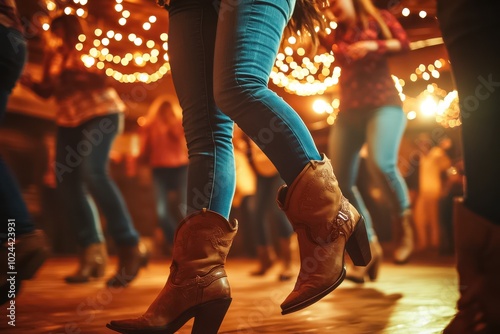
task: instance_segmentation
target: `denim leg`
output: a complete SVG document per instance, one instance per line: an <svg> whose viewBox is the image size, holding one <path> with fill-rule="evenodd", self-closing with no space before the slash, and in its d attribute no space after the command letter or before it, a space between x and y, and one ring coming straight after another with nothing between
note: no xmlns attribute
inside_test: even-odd
<svg viewBox="0 0 500 334"><path fill-rule="evenodd" d="M368 156L379 170L383 173L390 187L393 191L397 199L401 214L410 207L409 192L406 183L402 177L397 165L399 148L406 125L406 117L401 107L393 106L386 106L376 109L371 115L367 124L367 134Z"/></svg>
<svg viewBox="0 0 500 334"><path fill-rule="evenodd" d="M276 193L279 188L284 182L280 176L276 175L277 176L272 177L267 190L267 201L271 204L270 207L271 215L275 221L277 229L277 232L280 238L289 238L294 233L293 228L287 217L283 210L279 209L278 205L274 205L275 202L274 199Z"/></svg>
<svg viewBox="0 0 500 334"><path fill-rule="evenodd" d="M228 219L235 187L235 171L232 140L233 124L232 120L220 111L216 105L213 94L213 71L215 40L218 15L212 1L200 0L180 0L171 2L169 20L170 61L172 69L172 76L178 98L183 111L183 124L188 147L189 159L186 212L188 213L205 208L215 211Z"/></svg>
<svg viewBox="0 0 500 334"><path fill-rule="evenodd" d="M310 133L298 114L280 97L268 88L268 81L279 47L284 28L292 13L296 1L278 0L241 0L236 3L231 0L222 0L220 8L215 51L214 74L214 93L217 104L225 114L231 117L251 139L255 141L273 163L286 183L290 185L310 160L319 160L320 156Z"/></svg>
<svg viewBox="0 0 500 334"><path fill-rule="evenodd" d="M82 136L79 144L81 149L88 142L87 148L83 149L83 171L82 175L85 183L89 191L97 205L101 210L106 219L107 229L117 245L133 246L139 243L139 236L133 224L128 209L120 191L110 176L108 172L109 153L113 142L119 130L121 115L116 113L109 115L97 117L85 123L81 126L82 130Z"/></svg>
<svg viewBox="0 0 500 334"><path fill-rule="evenodd" d="M73 226L79 245L84 248L94 243L99 243L104 241L100 223L99 214L93 200L89 195L83 179L83 158L77 151L78 144L82 139L82 129L79 127L59 127L57 131L57 135L55 165L55 172L57 180L57 192L66 221Z"/></svg>
<svg viewBox="0 0 500 334"><path fill-rule="evenodd" d="M20 76L26 60L26 42L20 32L0 25L0 48L2 51L0 54L0 123L5 115L7 103L12 89ZM1 222L0 239L0 243L6 240L7 226L8 219L16 219L16 235L32 232L35 228L32 219L24 202L21 192L17 183L8 167L0 156L0 216Z"/></svg>
<svg viewBox="0 0 500 334"><path fill-rule="evenodd" d="M342 189L343 194L359 212L364 218L369 238L371 241L376 235L371 216L360 193L356 184L359 170L360 160L360 151L366 139L365 130L366 123L363 118L354 118L349 115L347 110L344 114L339 115L335 123L330 130L328 142L328 150L331 160L333 169L338 180L340 189Z"/></svg>
<svg viewBox="0 0 500 334"><path fill-rule="evenodd" d="M158 222L163 232L165 239L170 243L173 239L174 230L170 223L168 215L168 208L167 189L165 184L165 180L166 181L162 172L162 168L153 168L152 172L153 186L155 194L156 206L156 211Z"/></svg>

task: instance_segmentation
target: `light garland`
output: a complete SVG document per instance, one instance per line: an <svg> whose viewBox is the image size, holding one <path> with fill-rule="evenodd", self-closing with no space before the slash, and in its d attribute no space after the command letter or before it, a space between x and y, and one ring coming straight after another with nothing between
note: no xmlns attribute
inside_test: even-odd
<svg viewBox="0 0 500 334"><path fill-rule="evenodd" d="M151 39L145 39L137 32L126 35L118 31L110 30L105 31L100 28L96 28L92 36L80 35L78 38L80 42L74 47L80 52L82 52L81 59L85 66L89 68L94 67L102 71L108 76L122 83L133 83L138 82L149 83L156 82L170 71L168 51L168 34L164 33L161 34L158 42ZM127 42L132 44L132 48L144 47L149 50L145 52L137 51L120 55L117 55L110 52L110 47L117 42L125 43ZM73 0L74 4L81 6L77 8L69 7L65 7L62 11L67 15L74 14L84 18L89 14L85 9L88 0ZM118 24L123 27L127 25L129 19L131 14L122 4L123 0L115 0L116 3L114 7L115 11L121 16L118 20ZM127 67L131 63L137 67L144 67L149 64L156 64L163 58L163 63L157 66L157 70L151 73L144 71L126 72L122 70L117 70L117 66ZM153 24L157 22L156 16L150 16L147 21L141 24L142 30L149 31ZM57 4L52 0L46 0L46 7L49 12L53 12L57 10ZM50 24L46 22L42 26L45 31L49 30ZM89 49L87 53L82 53L84 49Z"/></svg>

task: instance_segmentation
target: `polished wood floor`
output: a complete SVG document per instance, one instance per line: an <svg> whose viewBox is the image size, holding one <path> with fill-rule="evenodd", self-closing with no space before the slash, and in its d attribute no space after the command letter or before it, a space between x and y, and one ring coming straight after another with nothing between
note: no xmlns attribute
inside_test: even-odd
<svg viewBox="0 0 500 334"><path fill-rule="evenodd" d="M452 258L442 258L430 255L413 261L403 266L397 266L388 262L383 265L378 281L359 285L346 281L339 288L319 302L305 310L284 316L280 314L279 304L293 287L294 282L278 282L279 264L264 278L249 277L248 272L256 266L255 260L232 258L228 260L227 269L233 292L233 301L219 333L333 333L337 334L414 333L422 334L439 333L453 315L457 293L457 280ZM2 305L0 315L0 333L34 333L71 334L114 333L104 327L109 320L137 316L144 312L164 284L168 270L169 260L153 260L128 289L109 290L104 287L104 279L81 285L66 285L62 278L75 269L77 258L52 258L46 262L35 279L25 282L16 299L16 328L7 325L6 305ZM191 321L181 329L179 333L190 333ZM112 275L115 262L108 267L107 276Z"/></svg>

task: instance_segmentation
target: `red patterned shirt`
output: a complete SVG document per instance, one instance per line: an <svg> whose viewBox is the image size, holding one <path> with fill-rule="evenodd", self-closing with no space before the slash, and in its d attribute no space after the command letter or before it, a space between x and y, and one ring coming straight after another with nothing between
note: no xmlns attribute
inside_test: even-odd
<svg viewBox="0 0 500 334"><path fill-rule="evenodd" d="M333 43L337 45L334 55L342 70L339 82L340 88L340 110L376 108L387 105L401 105L401 100L390 73L387 60L389 53L379 25L374 18L370 18L367 29L358 28L351 29L342 24L337 27ZM405 31L395 17L389 12L385 10L380 10L381 17L386 23L394 39L400 40L401 46L401 52L409 50L409 42ZM359 41L377 41L378 49L357 60L349 59L344 52L348 46Z"/></svg>

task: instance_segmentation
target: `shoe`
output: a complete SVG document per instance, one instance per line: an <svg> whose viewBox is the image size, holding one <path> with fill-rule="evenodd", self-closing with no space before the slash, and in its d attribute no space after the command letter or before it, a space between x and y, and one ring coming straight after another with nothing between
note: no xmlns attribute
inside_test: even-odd
<svg viewBox="0 0 500 334"><path fill-rule="evenodd" d="M455 245L456 249L457 269L459 277L459 283L460 297L457 303L457 313L444 330L443 334L493 334L500 333L500 311L498 307L498 300L500 300L500 288L498 284L500 280L500 226L495 224L467 208L462 198L455 198L454 205Z"/></svg>
<svg viewBox="0 0 500 334"><path fill-rule="evenodd" d="M264 276L267 272L274 264L276 261L276 255L272 246L258 246L257 248L257 252L259 263L259 267L257 270L250 272L251 276Z"/></svg>
<svg viewBox="0 0 500 334"><path fill-rule="evenodd" d="M69 276L65 277L65 281L70 284L74 284L85 283L89 282L91 278L99 278L104 276L108 258L106 247L105 243L97 243L89 245L85 248L81 254L80 259L80 263L79 267L74 274Z"/></svg>
<svg viewBox="0 0 500 334"><path fill-rule="evenodd" d="M116 332L131 334L146 334L153 333L172 334L179 330L187 321L194 317L194 324L191 334L216 334L232 301L230 288L224 265L238 226L237 221L229 222L222 216L215 212L204 209L188 216L179 224L175 237L172 263L170 269L170 274L164 287L155 300L148 309L141 317L134 319L112 321L106 326Z"/></svg>
<svg viewBox="0 0 500 334"><path fill-rule="evenodd" d="M356 283L361 284L365 283L365 278L368 277L370 281L375 281L378 276L380 265L382 263L383 255L383 251L381 246L376 237L370 241L370 247L372 258L368 265L364 267L360 266L349 266L346 273L346 279Z"/></svg>
<svg viewBox="0 0 500 334"><path fill-rule="evenodd" d="M14 240L9 240L0 246L0 266L6 270L0 272L0 279L3 284L0 285L0 306L19 294L22 280L27 280L33 278L50 254L50 247L46 236L44 232L40 230L35 231L17 236ZM15 252L15 262L10 264L8 261L11 253ZM11 272L16 273L11 276Z"/></svg>
<svg viewBox="0 0 500 334"><path fill-rule="evenodd" d="M329 160L323 154L322 161L310 161L289 187L285 185L279 189L277 200L279 207L284 211L297 234L301 261L301 267L294 289L281 305L282 314L288 314L302 309L316 302L338 287L345 278L344 257L344 250L348 252L355 265L365 266L370 262L371 256L367 233L363 219L353 206L343 196Z"/></svg>
<svg viewBox="0 0 500 334"><path fill-rule="evenodd" d="M413 227L411 222L412 216L412 212L408 208L403 214L400 220L400 226L401 228L399 240L397 242L397 246L394 252L394 264L404 264L408 262L413 252L414 248L414 234Z"/></svg>
<svg viewBox="0 0 500 334"><path fill-rule="evenodd" d="M106 286L110 288L123 288L128 286L137 276L141 268L146 267L149 261L150 254L146 246L140 241L136 246L118 246L117 250L118 258L118 267L116 273L106 282Z"/></svg>

